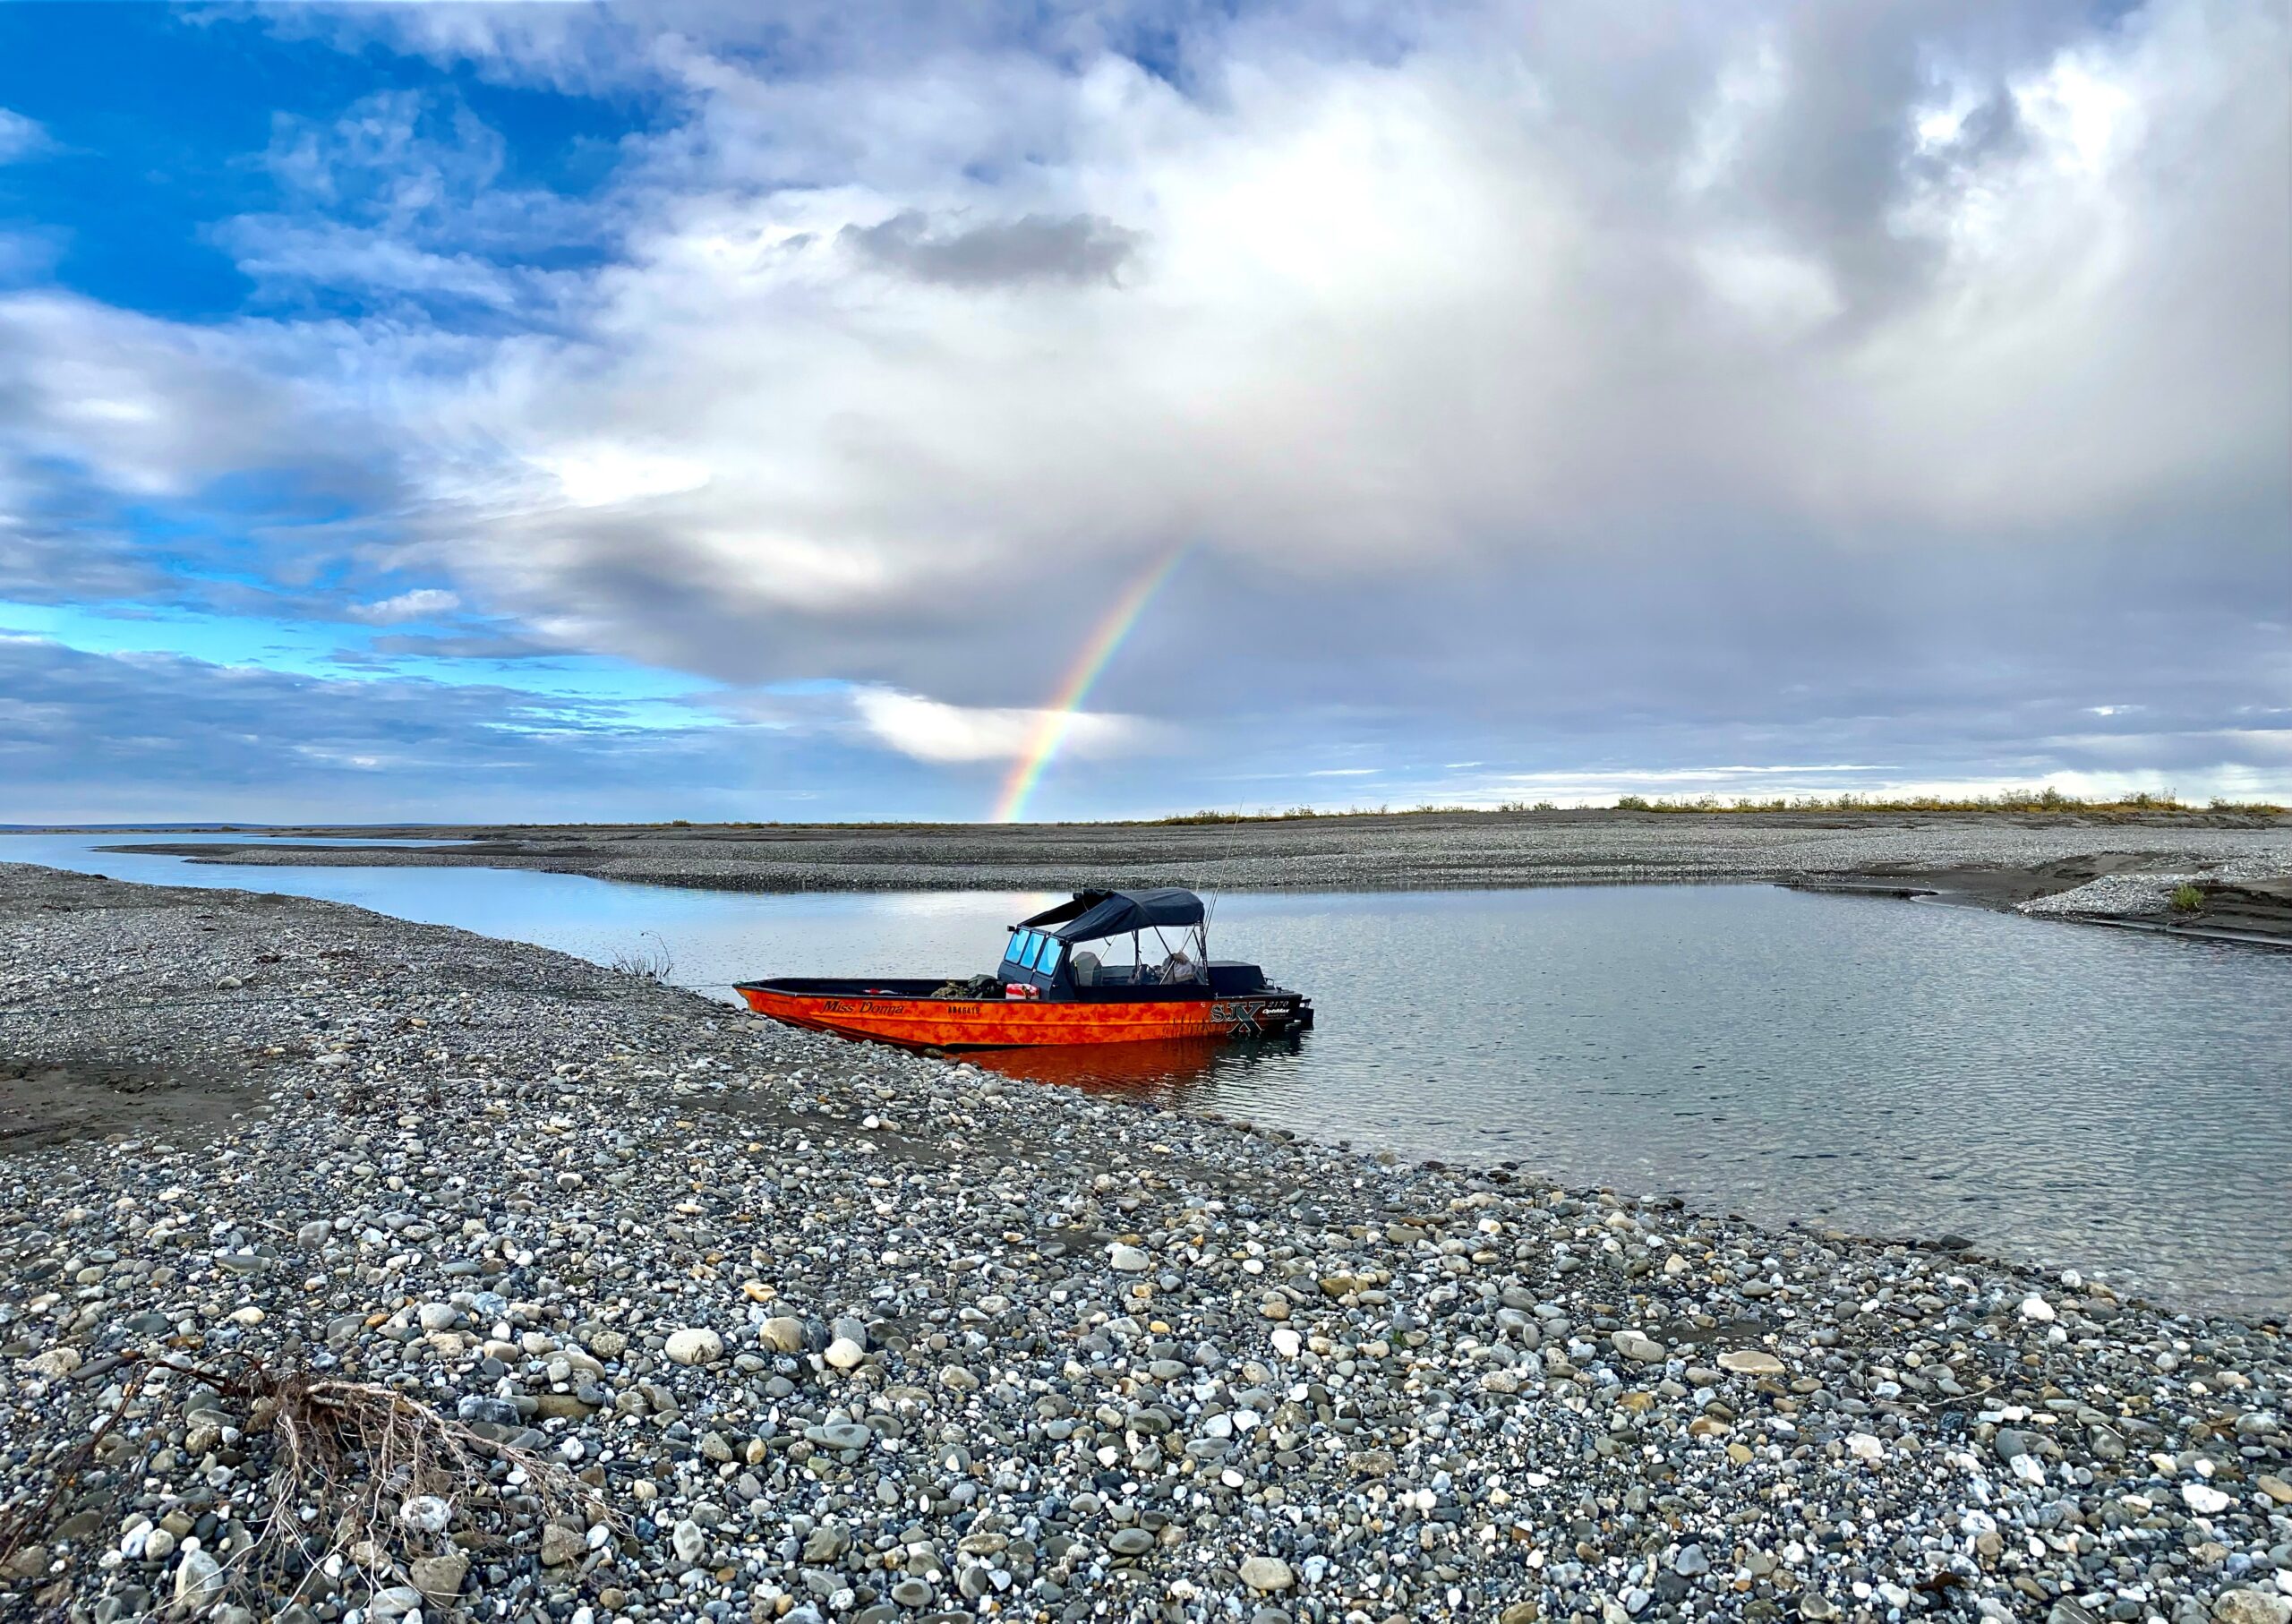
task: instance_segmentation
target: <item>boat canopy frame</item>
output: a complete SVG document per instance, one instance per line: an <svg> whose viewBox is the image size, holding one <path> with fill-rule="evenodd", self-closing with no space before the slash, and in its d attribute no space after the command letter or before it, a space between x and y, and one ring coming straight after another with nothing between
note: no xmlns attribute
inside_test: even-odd
<svg viewBox="0 0 2292 1624"><path fill-rule="evenodd" d="M1038 930L1072 944L1135 934L1150 927L1197 927L1205 926L1207 911L1199 895L1182 888L1165 887L1136 892L1087 890L1075 893L1071 900L1020 922L1016 928Z"/></svg>
<svg viewBox="0 0 2292 1624"><path fill-rule="evenodd" d="M1208 910L1196 893L1175 886L1139 892L1085 891L1011 927L1013 943L997 973L1005 980L1031 982L1044 988L1099 986L1097 955L1081 951L1082 944L1129 936L1133 950L1128 986L1207 984L1209 979ZM1159 968L1150 968L1141 941L1144 933L1152 933L1164 953ZM1181 945L1174 952L1164 929L1182 931ZM1087 977L1077 962L1090 961Z"/></svg>

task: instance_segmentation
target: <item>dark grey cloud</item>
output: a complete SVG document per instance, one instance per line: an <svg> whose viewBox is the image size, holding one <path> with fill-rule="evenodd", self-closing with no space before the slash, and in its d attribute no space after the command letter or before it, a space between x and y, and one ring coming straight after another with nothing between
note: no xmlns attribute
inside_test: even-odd
<svg viewBox="0 0 2292 1624"><path fill-rule="evenodd" d="M512 815L579 785L580 806L639 816L787 816L791 801L761 764L787 755L770 729L721 724L673 729L634 725L622 705L491 686L382 678L333 680L155 654L98 654L0 633L0 824L115 816L228 816L249 821L407 815L444 818Z"/></svg>
<svg viewBox="0 0 2292 1624"><path fill-rule="evenodd" d="M1060 218L1032 213L1013 220L966 227L935 224L924 211L910 209L870 227L846 226L841 239L870 261L922 280L962 288L980 288L1047 282L1112 284L1136 251L1140 236L1099 216L1081 214Z"/></svg>
<svg viewBox="0 0 2292 1624"><path fill-rule="evenodd" d="M160 587L160 576L124 535L106 526L64 527L44 522L25 522L0 514L0 598L30 603L50 604L121 599L149 595Z"/></svg>

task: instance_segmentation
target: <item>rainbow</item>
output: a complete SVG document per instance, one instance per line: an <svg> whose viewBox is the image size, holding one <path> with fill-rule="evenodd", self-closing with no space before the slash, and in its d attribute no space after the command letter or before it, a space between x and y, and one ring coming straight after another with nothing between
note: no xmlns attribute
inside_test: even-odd
<svg viewBox="0 0 2292 1624"><path fill-rule="evenodd" d="M1065 740L1073 717L1117 650L1163 585L1175 572L1191 548L1182 545L1140 577L1116 603L1088 639L1048 706L1040 711L1028 743L1005 782L991 821L1004 823L1018 821L1026 802Z"/></svg>

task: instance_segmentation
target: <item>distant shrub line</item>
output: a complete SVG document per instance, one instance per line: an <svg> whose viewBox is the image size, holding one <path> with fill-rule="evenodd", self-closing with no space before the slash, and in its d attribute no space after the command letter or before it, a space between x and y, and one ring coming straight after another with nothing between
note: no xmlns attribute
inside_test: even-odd
<svg viewBox="0 0 2292 1624"><path fill-rule="evenodd" d="M2006 790L1988 795L1963 798L1869 796L1850 792L1832 797L1652 797L1632 794L1620 796L1608 809L1663 814L1738 815L1742 814L2082 814L2191 813L2200 810L2281 816L2288 809L2275 803L2213 798L2203 808L2182 800L2169 789L2112 798L2081 798L2048 786L2039 790ZM1505 802L1492 808L1426 803L1396 809L1388 805L1328 811L1306 806L1254 812L1207 809L1147 821L1157 825L1214 825L1345 817L1560 811L1551 800Z"/></svg>
<svg viewBox="0 0 2292 1624"><path fill-rule="evenodd" d="M1249 812L1205 809L1152 819L1131 820L1155 826L1231 824L1398 816L1467 815L1560 811L1556 802L1516 800L1488 806L1426 803L1396 808L1385 803L1376 807L1326 809L1305 806Z"/></svg>
<svg viewBox="0 0 2292 1624"><path fill-rule="evenodd" d="M2170 788L2118 797L2078 798L2048 786L2039 790L2005 790L1990 795L1964 798L1930 797L1892 798L1844 793L1834 797L1740 798L1723 800L1717 797L1656 799L1631 796L1618 798L1616 808L1665 812L1797 812L2109 813L2221 811L2279 814L2286 809L2272 803L2212 799L2203 809L2183 800Z"/></svg>

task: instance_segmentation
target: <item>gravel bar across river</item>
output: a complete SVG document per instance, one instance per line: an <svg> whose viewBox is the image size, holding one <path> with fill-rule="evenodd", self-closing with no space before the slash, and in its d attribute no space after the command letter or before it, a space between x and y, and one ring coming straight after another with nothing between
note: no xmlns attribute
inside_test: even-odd
<svg viewBox="0 0 2292 1624"><path fill-rule="evenodd" d="M2283 1624L2292 1614L2292 1369L2281 1327L2183 1315L1924 1241L1780 1231L1497 1172L1393 1164L1217 1119L1125 1105L761 1024L723 1006L541 950L302 899L155 887L0 866L0 1073L51 1116L0 1164L0 1618L560 1620L1290 1620L1978 1619ZM480 1452L460 1492L432 1499L396 1478L371 1484L373 1520L346 1549L291 1504L268 1542L283 1432L271 1403L153 1362L378 1384L569 1474L569 1497Z"/></svg>
<svg viewBox="0 0 2292 1624"><path fill-rule="evenodd" d="M1699 881L1799 881L1940 873L1983 895L2026 873L2032 884L2017 896L2062 891L2100 874L2245 867L2292 875L2292 818L2242 813L1982 815L1814 812L1710 815L1578 809L1551 812L1364 815L1198 824L810 825L419 825L272 830L242 842L187 844L122 833L122 848L229 863L529 868L644 883L732 891L1021 889L1181 885L1202 890L1362 890ZM419 846L359 844L386 835L430 842ZM298 843L296 836L323 836L334 844Z"/></svg>

